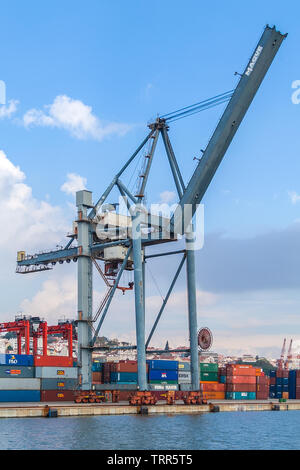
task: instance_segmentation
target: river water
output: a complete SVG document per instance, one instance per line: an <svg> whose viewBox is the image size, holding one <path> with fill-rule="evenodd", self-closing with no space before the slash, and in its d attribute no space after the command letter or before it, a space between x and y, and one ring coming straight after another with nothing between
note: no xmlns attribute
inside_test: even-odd
<svg viewBox="0 0 300 470"><path fill-rule="evenodd" d="M112 450L137 449L165 450L226 449L232 450L237 449L261 449L266 450L283 449L300 449L300 411L267 411L265 412L231 412L207 413L196 415L167 415L145 416L136 415L52 418L0 418L0 450L33 450L42 449L79 450L83 449L96 450L105 449Z"/></svg>

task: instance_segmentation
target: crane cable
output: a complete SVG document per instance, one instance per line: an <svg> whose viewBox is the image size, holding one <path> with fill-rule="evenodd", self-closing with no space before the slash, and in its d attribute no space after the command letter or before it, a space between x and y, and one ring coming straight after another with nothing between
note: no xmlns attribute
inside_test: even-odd
<svg viewBox="0 0 300 470"><path fill-rule="evenodd" d="M231 90L224 93L217 95L213 97L194 104L160 116L167 121L171 122L191 115L205 110L223 103L230 100L233 94L234 90Z"/></svg>

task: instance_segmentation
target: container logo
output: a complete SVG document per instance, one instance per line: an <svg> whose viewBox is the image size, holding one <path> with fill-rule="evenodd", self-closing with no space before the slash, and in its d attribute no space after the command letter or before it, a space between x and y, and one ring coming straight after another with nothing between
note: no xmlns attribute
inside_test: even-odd
<svg viewBox="0 0 300 470"><path fill-rule="evenodd" d="M65 371L63 370L57 370L57 375L65 375Z"/></svg>
<svg viewBox="0 0 300 470"><path fill-rule="evenodd" d="M17 364L17 360L14 355L12 356L11 357L8 362L10 363L8 364Z"/></svg>
<svg viewBox="0 0 300 470"><path fill-rule="evenodd" d="M166 378L167 376L167 374L166 373L162 373L161 376L162 378Z"/></svg>
<svg viewBox="0 0 300 470"><path fill-rule="evenodd" d="M9 369L4 372L10 375L19 375L21 374L21 370L19 370Z"/></svg>
<svg viewBox="0 0 300 470"><path fill-rule="evenodd" d="M65 385L65 383L63 382L57 382L57 386L60 387L64 387Z"/></svg>
<svg viewBox="0 0 300 470"><path fill-rule="evenodd" d="M57 396L57 398L64 398L64 394L62 393L58 393Z"/></svg>

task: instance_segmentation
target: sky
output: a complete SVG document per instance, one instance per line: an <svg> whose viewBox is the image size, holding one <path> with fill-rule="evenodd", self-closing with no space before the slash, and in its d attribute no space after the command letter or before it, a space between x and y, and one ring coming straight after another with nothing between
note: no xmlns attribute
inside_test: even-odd
<svg viewBox="0 0 300 470"><path fill-rule="evenodd" d="M92 190L94 202L148 132L147 125L158 116L233 89L252 54L266 24L288 33L203 199L205 219L204 247L196 253L198 325L210 327L214 336L213 350L226 353L253 353L278 357L284 337L300 340L300 271L298 259L300 244L299 119L300 113L299 2L255 1L247 3L230 0L203 2L192 0L183 3L176 0L154 1L134 0L126 2L120 0L52 1L17 0L1 4L1 54L0 83L6 87L6 102L0 104L0 240L1 320L11 320L17 312L42 316L50 323L62 317L76 317L76 265L62 265L49 272L24 276L15 274L16 252L23 249L30 253L51 249L63 244L75 218L75 191L84 188ZM201 149L205 148L225 106L220 106L170 124L169 135L185 181L192 176ZM185 274L183 270L152 344L163 347L167 339L171 346L188 344ZM179 260L175 257L167 263L156 260L147 263L147 312L146 327L149 331ZM118 293L101 333L135 342L133 293ZM163 149L159 142L148 184L147 199L149 203L176 202L175 188ZM124 181L134 191L142 160L138 158L125 174ZM105 290L100 279L94 277L95 309Z"/></svg>

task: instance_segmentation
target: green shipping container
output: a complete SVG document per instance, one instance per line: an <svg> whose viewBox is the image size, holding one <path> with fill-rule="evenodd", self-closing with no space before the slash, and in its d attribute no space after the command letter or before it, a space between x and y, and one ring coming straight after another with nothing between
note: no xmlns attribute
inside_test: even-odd
<svg viewBox="0 0 300 470"><path fill-rule="evenodd" d="M200 381L213 381L217 382L218 380L218 373L216 372L202 372L201 370L200 375Z"/></svg>
<svg viewBox="0 0 300 470"><path fill-rule="evenodd" d="M216 363L199 363L199 368L200 372L218 372L218 364Z"/></svg>
<svg viewBox="0 0 300 470"><path fill-rule="evenodd" d="M152 380L148 382L151 384L178 384L178 382L177 381L167 380Z"/></svg>

